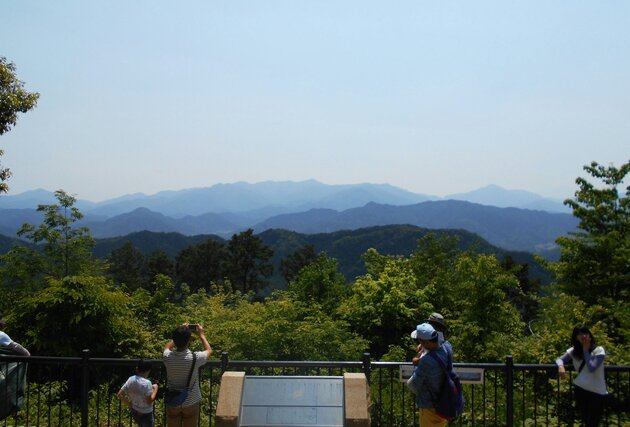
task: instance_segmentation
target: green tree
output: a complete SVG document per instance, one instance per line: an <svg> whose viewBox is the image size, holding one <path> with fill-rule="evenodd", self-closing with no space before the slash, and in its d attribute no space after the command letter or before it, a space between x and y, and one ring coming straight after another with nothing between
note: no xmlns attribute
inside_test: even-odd
<svg viewBox="0 0 630 427"><path fill-rule="evenodd" d="M509 295L516 293L519 289L518 279L510 272L504 270L494 255L487 255L465 252L457 256L455 275L449 290L455 297L450 308L449 323L452 335L450 339L459 360L480 362L501 360L507 354L511 353L514 345L522 339L525 324L521 320L519 312L509 299Z"/></svg>
<svg viewBox="0 0 630 427"><path fill-rule="evenodd" d="M537 297L541 288L541 283L539 279L535 280L531 280L529 276L529 264L520 264L514 261L512 257L508 255L502 260L501 265L503 269L515 275L519 282L519 288L509 293L510 300L520 312L523 321L528 322L535 318L539 304Z"/></svg>
<svg viewBox="0 0 630 427"><path fill-rule="evenodd" d="M189 286L190 290L194 292L202 288L209 290L212 283L222 281L225 275L225 266L227 255L224 244L212 239L208 239L207 241L198 245L193 245L186 248L177 255L175 265L175 269L177 280L181 283L185 283Z"/></svg>
<svg viewBox="0 0 630 427"><path fill-rule="evenodd" d="M228 351L231 359L258 360L359 360L367 345L367 341L351 331L347 322L333 319L324 312L319 304L295 300L289 292L278 292L263 302L253 302L241 292L216 292L211 296L200 294L191 295L185 308L189 320L197 321L203 324L212 343L216 354L222 351Z"/></svg>
<svg viewBox="0 0 630 427"><path fill-rule="evenodd" d="M425 289L417 288L414 274L409 261L403 257L387 256L381 255L374 249L370 249L364 257L367 264L368 274L357 278L350 290L350 295L340 305L338 311L340 316L351 324L353 329L370 342L370 352L378 358L389 350L391 345L399 345L404 337L408 337L409 333L421 319L425 319L431 312L433 307Z"/></svg>
<svg viewBox="0 0 630 427"><path fill-rule="evenodd" d="M76 227L75 223L83 217L81 213L74 205L76 199L59 189L55 194L59 204L40 205L37 210L44 213L43 223L38 226L28 224L24 224L17 234L35 244L15 247L0 258L3 265L0 271L4 285L8 283L13 286L37 287L46 284L41 280L47 276L59 279L80 274L97 275L102 272L102 264L93 257L92 252L94 241L86 227Z"/></svg>
<svg viewBox="0 0 630 427"><path fill-rule="evenodd" d="M612 345L612 341L607 334L606 317L611 315L611 310L598 305L588 305L577 297L559 291L553 286L548 295L540 297L540 308L537 318L529 323L529 333L515 346L513 356L520 363L550 363L567 350L571 346L570 339L574 325L589 325L597 340L598 345L602 345L606 351L606 363L627 364L629 359L628 351L619 346ZM598 321L593 319L602 319Z"/></svg>
<svg viewBox="0 0 630 427"><path fill-rule="evenodd" d="M0 56L0 136L8 131L17 123L17 113L25 113L35 107L39 96L39 93L29 93L24 88L24 83L18 79L15 73L16 69L15 65L2 56ZM11 177L11 171L0 164L0 194L4 193L8 191L8 186L5 182ZM4 152L0 150L0 159Z"/></svg>
<svg viewBox="0 0 630 427"><path fill-rule="evenodd" d="M451 319L454 312L454 306L459 296L453 293L452 287L455 282L456 267L458 258L461 254L458 237L454 236L438 236L433 233L429 233L418 240L416 248L408 259L415 278L416 287L423 290L426 295L427 300L431 301L434 310ZM471 248L470 253L474 253Z"/></svg>
<svg viewBox="0 0 630 427"><path fill-rule="evenodd" d="M113 289L103 277L79 276L67 276L62 279L49 278L48 286L38 292L27 295L17 302L17 306L12 315L11 321L19 331L27 346L33 353L54 356L69 356L79 354L82 349L89 348L95 356L125 356L137 352L148 337L138 327L138 323L133 317L130 308L131 299L121 291Z"/></svg>
<svg viewBox="0 0 630 427"><path fill-rule="evenodd" d="M551 265L563 290L578 297L589 305L596 304L612 308L613 316L608 325L610 335L628 343L630 326L627 322L630 315L628 300L630 289L630 186L626 186L624 194L619 192L630 170L630 161L618 168L611 165L606 167L593 162L583 168L600 184L594 184L581 177L575 179L579 187L575 194L575 199L569 199L564 202L573 209L573 215L579 219L579 231L557 239L561 251L560 262Z"/></svg>
<svg viewBox="0 0 630 427"><path fill-rule="evenodd" d="M265 287L268 283L267 278L271 276L273 272L273 266L269 261L273 255L273 251L263 243L262 239L254 235L252 228L238 234L234 234L227 244L226 274L235 289L246 293L251 291L255 292Z"/></svg>
<svg viewBox="0 0 630 427"><path fill-rule="evenodd" d="M147 274L147 268L145 256L128 241L124 245L117 249L113 250L107 259L107 270L108 274L117 286L125 285L128 289L133 290L144 287Z"/></svg>
<svg viewBox="0 0 630 427"><path fill-rule="evenodd" d="M160 250L155 250L148 255L146 259L146 264L148 277L152 282L158 273L159 274L171 277L173 277L175 272L175 268L173 262L164 251Z"/></svg>
<svg viewBox="0 0 630 427"><path fill-rule="evenodd" d="M338 270L338 264L336 260L328 256L324 253L320 253L313 261L305 266L300 270L294 280L289 283L288 290L294 294L298 300L306 303L314 301L322 305L325 311L332 314L333 312L343 299L347 293L347 288L345 284L345 277Z"/></svg>
<svg viewBox="0 0 630 427"><path fill-rule="evenodd" d="M288 285L296 276L297 276L301 269L311 263L317 258L317 254L313 245L310 243L299 248L290 254L284 259L281 260L280 267L281 274Z"/></svg>
<svg viewBox="0 0 630 427"><path fill-rule="evenodd" d="M183 304L173 281L169 276L158 274L153 279L150 291L145 288L138 288L131 296L132 301L130 307L136 322L141 325L140 330L149 330L151 338L147 347L148 355L157 356L163 348L165 343L170 337L175 326L191 320L184 315L188 311Z"/></svg>

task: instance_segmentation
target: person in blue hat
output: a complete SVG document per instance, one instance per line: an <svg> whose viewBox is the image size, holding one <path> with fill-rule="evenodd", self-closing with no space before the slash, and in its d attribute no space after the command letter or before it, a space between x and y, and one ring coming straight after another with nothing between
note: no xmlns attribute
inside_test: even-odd
<svg viewBox="0 0 630 427"><path fill-rule="evenodd" d="M438 335L438 340L440 345L446 348L446 350L453 354L452 346L445 336L448 331L448 327L446 323L445 318L439 313L434 312L427 318L426 323L429 323L436 331ZM418 341L416 337L416 330L411 332L411 338L418 344L416 349L417 355L412 359L412 363L416 365L421 357L425 354L422 345Z"/></svg>
<svg viewBox="0 0 630 427"><path fill-rule="evenodd" d="M415 402L419 410L420 427L434 426L443 427L447 426L447 420L439 416L435 409L435 405L438 400L440 391L445 380L445 375L438 361L431 357L424 356L420 358L409 381L408 379L407 385L415 395ZM430 323L423 323L418 325L412 336L418 341L425 353L435 352L436 356L442 360L444 364L448 364L449 356L448 351L439 341L439 337L438 333Z"/></svg>

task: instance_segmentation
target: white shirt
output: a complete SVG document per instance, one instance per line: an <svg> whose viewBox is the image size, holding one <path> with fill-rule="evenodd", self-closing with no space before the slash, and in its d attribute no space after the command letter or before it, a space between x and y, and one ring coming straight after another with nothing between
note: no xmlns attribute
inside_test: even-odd
<svg viewBox="0 0 630 427"><path fill-rule="evenodd" d="M138 412L144 414L153 412L153 407L152 403L147 402L147 397L150 397L153 392L153 384L147 379L138 375L134 375L129 378L121 388L127 395L131 402L132 408Z"/></svg>
<svg viewBox="0 0 630 427"><path fill-rule="evenodd" d="M578 372L583 360L573 356L573 346L567 350L566 354L570 356L574 366L575 371L577 375L573 382L577 386L583 389L597 394L604 395L608 393L605 381L604 363L601 363L592 373L587 366L584 366L581 372ZM598 346L590 353L590 357L605 356L604 347Z"/></svg>

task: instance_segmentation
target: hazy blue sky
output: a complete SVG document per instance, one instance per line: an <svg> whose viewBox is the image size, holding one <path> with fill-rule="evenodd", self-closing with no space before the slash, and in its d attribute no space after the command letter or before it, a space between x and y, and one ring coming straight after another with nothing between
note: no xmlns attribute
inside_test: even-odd
<svg viewBox="0 0 630 427"><path fill-rule="evenodd" d="M593 160L619 165L630 158L630 1L605 1L374 1L314 0L138 1L5 0L0 3L0 53L15 64L28 89L42 93L37 109L21 116L15 129L0 138L5 154L1 163L13 170L10 195L34 188L63 189L85 199L100 200L128 193L210 186L219 182L316 179L326 183L389 183L416 192L437 195L468 191L492 183L511 189L523 189L560 199L572 196L583 165Z"/></svg>

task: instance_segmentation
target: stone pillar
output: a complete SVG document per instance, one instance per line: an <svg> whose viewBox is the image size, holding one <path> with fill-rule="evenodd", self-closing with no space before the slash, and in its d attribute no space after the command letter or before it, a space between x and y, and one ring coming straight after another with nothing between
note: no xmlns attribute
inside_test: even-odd
<svg viewBox="0 0 630 427"><path fill-rule="evenodd" d="M245 372L238 372L226 371L222 376L216 413L215 422L217 427L237 427L239 424L239 420L245 376Z"/></svg>
<svg viewBox="0 0 630 427"><path fill-rule="evenodd" d="M370 427L370 403L369 388L365 374L361 373L345 373L343 377L344 379L344 427Z"/></svg>

